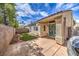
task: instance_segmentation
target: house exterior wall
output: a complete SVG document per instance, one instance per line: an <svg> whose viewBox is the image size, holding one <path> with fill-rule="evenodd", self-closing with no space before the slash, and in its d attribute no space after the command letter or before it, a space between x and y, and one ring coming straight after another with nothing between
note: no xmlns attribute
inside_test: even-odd
<svg viewBox="0 0 79 59"><path fill-rule="evenodd" d="M63 44L64 43L63 36L62 37L63 32L63 30L62 32L63 28L62 25L63 27L62 23L62 19L63 21L62 17L58 19L56 19L56 34L55 39L58 44Z"/></svg>
<svg viewBox="0 0 79 59"><path fill-rule="evenodd" d="M62 18L62 30L61 28L62 32L62 45L64 43L67 38L69 38L70 34L71 32L73 32L68 30L72 30L73 24L73 19L72 12L70 11L68 11L62 14L63 15ZM64 22L65 20L65 24L64 26ZM65 16L66 20L64 18ZM71 29L69 29L70 26Z"/></svg>
<svg viewBox="0 0 79 59"><path fill-rule="evenodd" d="M43 23L38 25L40 25L40 35L39 36L41 37L49 35L48 34L48 30L49 32L48 27L48 23ZM45 27L45 32L44 29L44 25Z"/></svg>
<svg viewBox="0 0 79 59"><path fill-rule="evenodd" d="M35 36L39 36L40 34L40 26L33 25L35 26L30 26L29 29L29 34ZM34 27L38 27L38 30L35 30Z"/></svg>
<svg viewBox="0 0 79 59"><path fill-rule="evenodd" d="M64 13L63 14L63 18L66 17L66 25L67 27L71 27L73 24L73 20L72 11L68 11Z"/></svg>
<svg viewBox="0 0 79 59"><path fill-rule="evenodd" d="M60 18L54 19L56 23L56 33L55 40L58 42L56 43L63 44L68 37L68 27L72 27L73 26L73 22L72 13L71 11L69 11L59 14L59 16L62 15L62 17ZM41 24L40 27L41 27L40 30L41 28L40 36L44 36L49 34L49 26L48 28L49 23L43 24L39 23ZM46 25L46 31L44 31L42 30L44 25ZM64 26L64 18L66 18L65 22L66 22ZM50 19L53 20L53 19L54 18ZM52 15L51 17L53 17Z"/></svg>
<svg viewBox="0 0 79 59"><path fill-rule="evenodd" d="M63 38L66 39L69 37L68 32L69 29L67 28L71 27L72 29L73 25L73 19L72 12L70 11L68 11L64 13L63 14L62 20L63 18L62 23L64 23L64 17L66 17L66 25L64 30L63 28L63 32L65 30ZM63 25L63 27L64 27L64 26Z"/></svg>
<svg viewBox="0 0 79 59"><path fill-rule="evenodd" d="M57 43L62 44L65 42L66 39L68 38L68 29L70 27L72 28L73 25L73 17L72 17L72 11L66 11L66 12L63 12L56 15L55 16L54 15L48 18L43 20L42 22L39 22L35 25L38 26L38 31L31 30L31 33L35 34L36 35L40 36L41 38L42 36L49 36L49 25L50 24L49 21L52 21L55 20L55 23L56 23L56 36L55 36L55 39ZM44 31L44 26L45 26L46 30ZM43 21L46 20L46 22ZM60 18L59 16L61 16ZM58 17L59 17L59 18Z"/></svg>
<svg viewBox="0 0 79 59"><path fill-rule="evenodd" d="M41 24L37 23L37 24L33 26L30 26L29 29L29 34L32 35L38 36L41 37L49 35L48 34L48 23L43 23ZM37 26L38 27L38 31L34 30L34 27ZM46 29L44 32L44 25Z"/></svg>

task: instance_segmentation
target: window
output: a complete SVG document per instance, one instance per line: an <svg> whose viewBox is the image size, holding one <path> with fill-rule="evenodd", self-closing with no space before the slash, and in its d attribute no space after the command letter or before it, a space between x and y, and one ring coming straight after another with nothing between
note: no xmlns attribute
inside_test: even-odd
<svg viewBox="0 0 79 59"><path fill-rule="evenodd" d="M37 31L38 31L38 27L36 26L34 26L34 30Z"/></svg>
<svg viewBox="0 0 79 59"><path fill-rule="evenodd" d="M36 27L36 31L38 31L38 27Z"/></svg>
<svg viewBox="0 0 79 59"><path fill-rule="evenodd" d="M44 26L44 32L46 29L44 24Z"/></svg>

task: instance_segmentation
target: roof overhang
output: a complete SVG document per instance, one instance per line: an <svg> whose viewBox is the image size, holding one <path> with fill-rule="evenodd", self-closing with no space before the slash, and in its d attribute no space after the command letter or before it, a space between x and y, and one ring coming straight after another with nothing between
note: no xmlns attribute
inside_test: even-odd
<svg viewBox="0 0 79 59"><path fill-rule="evenodd" d="M70 10L65 10L67 11L62 11L57 13L44 18L38 21L39 23L43 22L47 22L52 21L56 19L57 19L62 16L64 12L72 11Z"/></svg>
<svg viewBox="0 0 79 59"><path fill-rule="evenodd" d="M58 15L51 16L41 20L38 22L47 22L55 20L63 16L61 15L63 14L56 14Z"/></svg>

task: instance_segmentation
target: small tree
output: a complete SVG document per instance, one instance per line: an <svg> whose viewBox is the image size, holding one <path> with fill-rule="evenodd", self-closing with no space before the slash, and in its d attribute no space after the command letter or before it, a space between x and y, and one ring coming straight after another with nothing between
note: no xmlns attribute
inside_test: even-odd
<svg viewBox="0 0 79 59"><path fill-rule="evenodd" d="M6 25L12 26L13 27L18 28L19 25L17 20L16 19L16 13L15 15L16 11L15 8L15 4L9 3L3 4L5 3L1 3L0 5L0 9L4 11L1 11L3 15L1 16L0 17L0 23L2 23Z"/></svg>

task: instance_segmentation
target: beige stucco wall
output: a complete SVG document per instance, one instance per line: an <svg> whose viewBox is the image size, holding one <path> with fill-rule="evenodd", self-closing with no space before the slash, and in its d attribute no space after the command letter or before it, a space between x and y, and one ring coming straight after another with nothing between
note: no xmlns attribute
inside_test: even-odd
<svg viewBox="0 0 79 59"><path fill-rule="evenodd" d="M66 17L66 26L69 27L73 25L73 20L72 11L68 11L64 13L63 12L63 17Z"/></svg>
<svg viewBox="0 0 79 59"><path fill-rule="evenodd" d="M63 28L62 19L63 21L62 16L61 18L57 18L56 21L56 34L55 39L58 44L63 44L64 42L62 34L63 34Z"/></svg>
<svg viewBox="0 0 79 59"><path fill-rule="evenodd" d="M68 27L72 27L73 26L73 18L72 18L72 12L71 11L68 11L60 14L58 14L58 16L62 15L62 18L59 19L54 19L54 20L56 20L56 36L55 36L55 39L56 39L57 43L62 44L64 43L64 40L68 38ZM49 29L48 29L48 23L45 24L44 23L39 26L41 27L41 32L40 33L42 33L40 34L42 36L48 35ZM66 26L64 26L64 23L63 22L64 22L64 17L66 17ZM43 31L43 25L46 25L46 31ZM51 17L53 17L52 15ZM51 20L53 20L53 18ZM65 27L65 30L64 27ZM57 30L58 27L58 30ZM59 21L59 20L61 20Z"/></svg>
<svg viewBox="0 0 79 59"><path fill-rule="evenodd" d="M67 12L62 13L62 18L61 29L62 33L61 31L62 35L60 36L61 38L59 42L60 44L63 44L68 37L69 37L68 32L68 27L71 27L72 29L73 25L73 21L72 12L71 11L67 11ZM66 26L64 26L64 16L66 19ZM61 41L62 42L60 42L60 41Z"/></svg>
<svg viewBox="0 0 79 59"><path fill-rule="evenodd" d="M36 26L38 27L38 31L36 31L32 28L34 28L34 26L31 26L31 32L30 30L29 34L34 35L36 35L40 37L47 36L48 34L48 23L46 23L38 24L37 22ZM44 24L46 26L46 30L44 32Z"/></svg>
<svg viewBox="0 0 79 59"><path fill-rule="evenodd" d="M48 23L41 23L39 24L40 28L40 32L39 36L41 37L49 35L48 34L48 30L49 32L48 27ZM46 29L44 32L44 25Z"/></svg>
<svg viewBox="0 0 79 59"><path fill-rule="evenodd" d="M38 27L38 31L34 30L34 26L31 26L31 30L29 27L30 32L29 33L30 35L39 36L40 34L40 26L36 26Z"/></svg>
<svg viewBox="0 0 79 59"><path fill-rule="evenodd" d="M64 34L66 34L62 37L65 39L69 38L68 37L68 27L71 27L72 29L73 25L73 19L72 12L70 11L68 11L64 13L63 14L62 20L65 16L66 17L66 21L65 32ZM62 23L64 21L63 19ZM63 28L63 30L64 30L64 29Z"/></svg>
<svg viewBox="0 0 79 59"><path fill-rule="evenodd" d="M67 12L60 13L54 16L52 16L46 19L46 22L43 21L39 23L39 21L36 25L38 26L39 30L37 31L33 31L33 30L30 32L41 37L44 36L48 36L49 32L49 26L48 28L49 23L45 23L49 21L48 20L52 21L50 20L55 20L56 24L56 34L55 38L57 42L57 43L62 44L64 43L64 41L68 36L68 27L72 27L73 25L73 21L72 12L70 11L65 11ZM66 17L66 25L65 27L64 25L64 17ZM53 19L59 16L63 16L61 18ZM44 24L46 27L46 31L44 31ZM65 28L64 30L64 26ZM45 19L44 18L44 20L45 20Z"/></svg>

